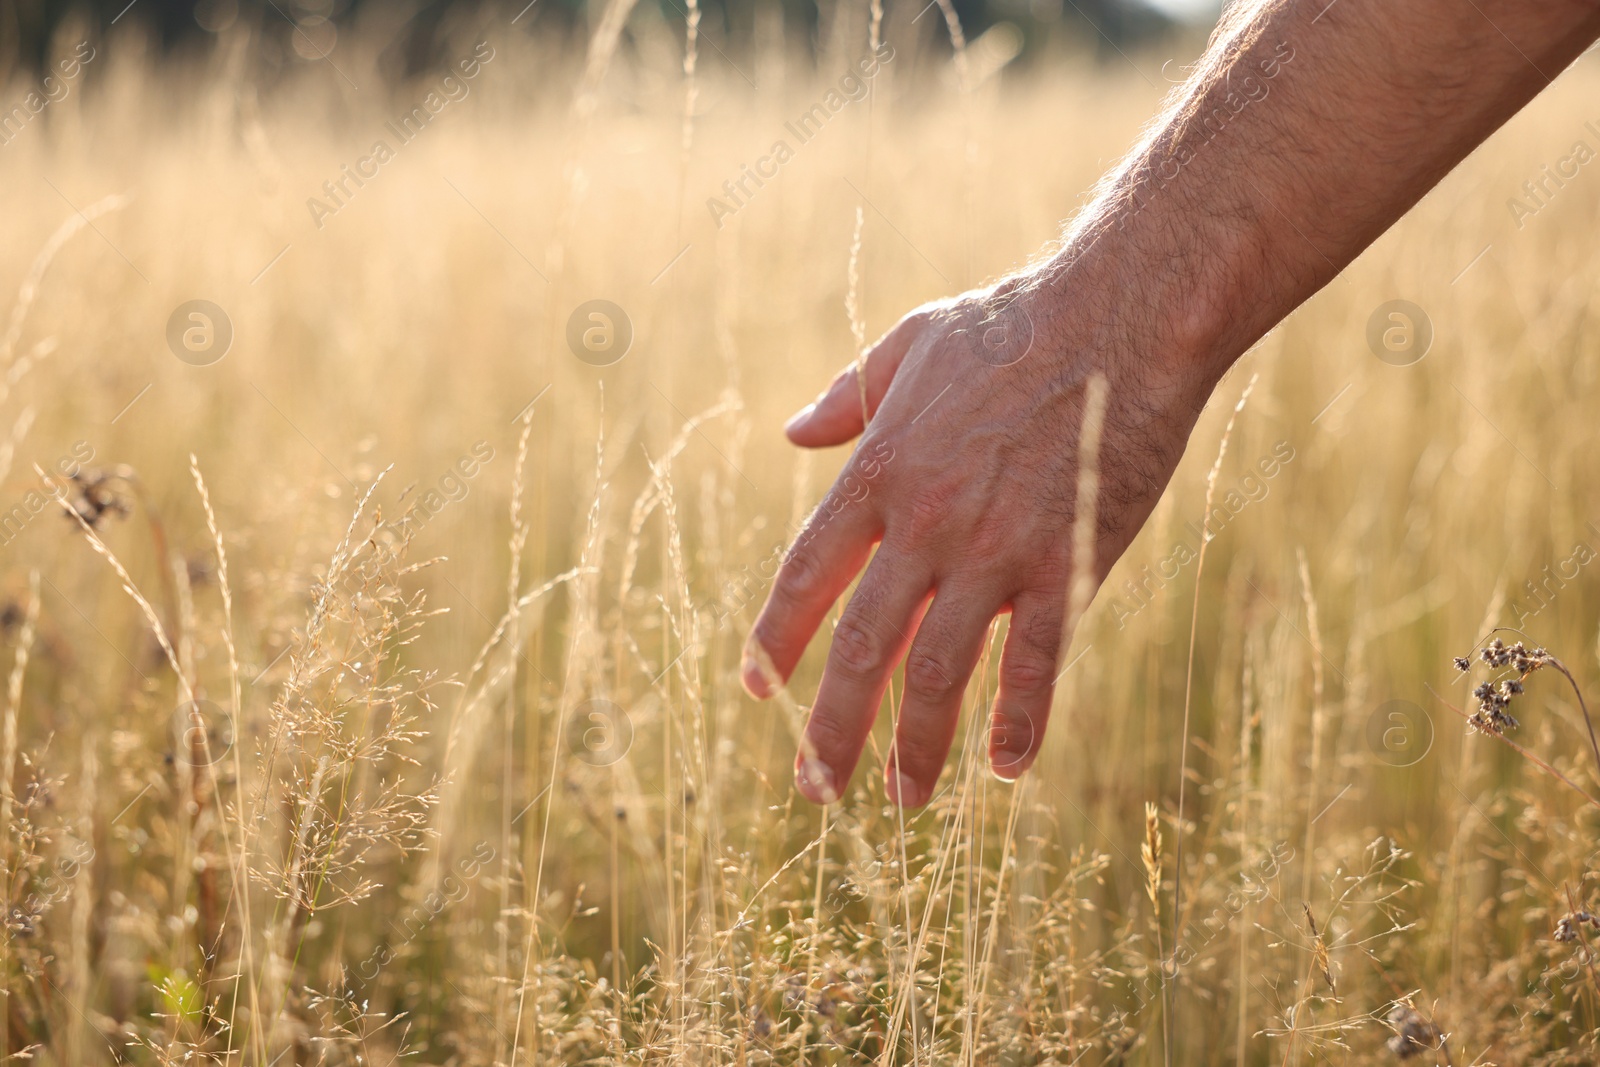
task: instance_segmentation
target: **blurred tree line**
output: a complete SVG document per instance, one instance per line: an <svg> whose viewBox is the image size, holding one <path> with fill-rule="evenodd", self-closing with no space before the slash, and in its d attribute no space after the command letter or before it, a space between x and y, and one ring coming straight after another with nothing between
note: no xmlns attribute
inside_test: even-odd
<svg viewBox="0 0 1600 1067"><path fill-rule="evenodd" d="M316 27L331 21L337 27L380 22L388 36L384 60L390 74L403 78L438 64L445 29L464 20L521 11L526 0L75 0L0 0L0 81L42 67L57 27L70 18L102 30L125 19L140 22L165 55L204 45L207 37L238 19L250 20L265 35L279 34L286 48L297 27L304 27L301 43L317 40ZM1041 38L1074 38L1082 48L1107 58L1172 31L1176 24L1142 0L952 0L969 40L1000 21L1014 24L1022 35L1024 63L1032 59ZM757 6L770 4L782 9L786 37L815 51L831 5L853 0L701 0L702 31L725 49L743 50L751 45ZM517 22L525 32L584 40L606 0L537 0ZM681 23L686 15L684 0L639 0L657 4L664 19ZM921 6L925 0L885 0Z"/></svg>

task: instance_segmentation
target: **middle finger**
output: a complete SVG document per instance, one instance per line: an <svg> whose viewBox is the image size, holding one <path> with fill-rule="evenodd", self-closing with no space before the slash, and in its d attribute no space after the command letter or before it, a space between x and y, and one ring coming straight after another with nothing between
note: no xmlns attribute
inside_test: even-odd
<svg viewBox="0 0 1600 1067"><path fill-rule="evenodd" d="M990 624L1007 598L972 580L954 579L940 583L932 604L917 631L905 667L905 696L901 705L890 763L886 771L886 788L892 800L904 807L921 807L931 797L947 757L958 722L965 691L982 649Z"/></svg>
<svg viewBox="0 0 1600 1067"><path fill-rule="evenodd" d="M931 570L923 560L885 541L879 548L836 626L817 696L797 757L796 778L800 791L815 803L832 803L840 797L856 765L893 670L904 653L931 584Z"/></svg>

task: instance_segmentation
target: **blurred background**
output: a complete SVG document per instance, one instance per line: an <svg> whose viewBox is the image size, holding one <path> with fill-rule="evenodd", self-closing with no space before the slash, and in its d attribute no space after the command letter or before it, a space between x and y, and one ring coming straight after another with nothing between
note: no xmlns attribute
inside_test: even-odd
<svg viewBox="0 0 1600 1067"><path fill-rule="evenodd" d="M442 33L464 20L486 20L499 10L515 15L523 3L391 0L138 0L87 0L78 4L46 0L8 0L0 14L0 70L42 64L47 40L70 12L86 13L101 25L132 18L149 26L162 51L177 52L204 46L205 34L221 32L237 21L260 31L260 58L270 67L295 55L294 28L316 44L340 30L355 28L382 50L384 69L403 76L440 61ZM958 0L953 7L971 37L1003 22L1017 29L1023 64L1039 61L1054 49L1084 49L1104 57L1173 33L1210 25L1221 6L1220 0ZM820 52L843 5L836 0L714 0L701 6L702 32L729 54L748 54L754 45L760 8L781 16L783 32L799 47ZM519 23L523 29L583 49L603 6L571 0L541 0ZM681 23L687 14L680 0L644 0L667 23Z"/></svg>

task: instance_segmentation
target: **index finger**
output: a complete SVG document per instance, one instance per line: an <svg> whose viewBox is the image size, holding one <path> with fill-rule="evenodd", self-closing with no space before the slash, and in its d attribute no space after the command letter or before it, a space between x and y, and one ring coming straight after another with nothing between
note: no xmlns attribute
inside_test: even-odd
<svg viewBox="0 0 1600 1067"><path fill-rule="evenodd" d="M759 700L769 697L788 680L826 614L861 568L882 532L882 524L860 495L849 487L854 476L848 468L813 513L787 553L745 646L741 675L746 690Z"/></svg>

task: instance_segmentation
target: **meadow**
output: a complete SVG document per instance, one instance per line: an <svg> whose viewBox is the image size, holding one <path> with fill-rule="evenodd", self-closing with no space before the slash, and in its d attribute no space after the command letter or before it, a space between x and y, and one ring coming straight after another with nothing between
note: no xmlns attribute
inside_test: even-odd
<svg viewBox="0 0 1600 1067"><path fill-rule="evenodd" d="M440 63L399 78L385 20L301 30L211 14L210 45L163 56L136 20L66 26L52 49L53 88L18 71L0 101L25 113L0 148L9 211L0 257L0 792L5 926L0 1056L38 1064L1008 1064L1595 1063L1600 1003L1591 912L1600 777L1580 698L1600 694L1593 400L1600 392L1597 59L1587 54L1332 284L1254 347L1221 385L1153 519L1106 581L1067 654L1045 754L1014 786L988 774L983 733L1003 621L968 694L962 735L933 804L907 813L886 804L879 776L897 684L848 795L820 810L792 791L793 750L826 651L822 639L777 701L755 704L739 687L740 648L785 542L850 455L796 453L778 428L869 340L918 303L978 285L1026 262L1052 239L1205 43L1188 37L1123 56L1058 38L1026 66L1007 23L952 48L944 10L826 4L813 56L765 5L741 50L687 6L611 4L583 47L541 32L538 9L465 15L440 27ZM1525 674L1512 728L1472 729L1473 686ZM1566 672L1472 658L1493 628L1553 655Z"/></svg>

